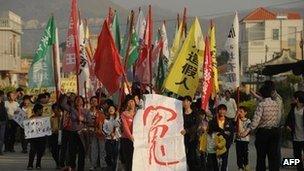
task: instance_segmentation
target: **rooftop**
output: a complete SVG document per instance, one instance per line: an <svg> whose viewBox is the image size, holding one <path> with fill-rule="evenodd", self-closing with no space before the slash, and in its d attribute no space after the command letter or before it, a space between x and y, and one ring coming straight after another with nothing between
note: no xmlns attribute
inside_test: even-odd
<svg viewBox="0 0 304 171"><path fill-rule="evenodd" d="M286 18L287 19L293 20L294 19L301 19L301 15L297 12L279 12L271 11L265 8L261 7L254 10L242 19L241 21L258 20L275 20L282 17L282 16Z"/></svg>

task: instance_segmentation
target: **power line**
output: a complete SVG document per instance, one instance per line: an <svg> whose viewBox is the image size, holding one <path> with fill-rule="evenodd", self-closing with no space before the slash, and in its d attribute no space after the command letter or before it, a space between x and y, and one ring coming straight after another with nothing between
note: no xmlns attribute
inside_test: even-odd
<svg viewBox="0 0 304 171"><path fill-rule="evenodd" d="M191 19L192 19L196 17L201 19L208 18L206 17L210 18L223 16L227 14L232 13L232 11L227 11L223 12L220 12L211 14L207 14L199 16L191 16L186 18ZM271 5L266 6L264 6L269 8L278 6L294 4L295 3L304 2L300 0L296 0L298 1L286 2L284 2ZM167 22L171 22L176 21L176 18L170 18L168 19L155 20L152 22L157 23L159 23L164 21L165 20ZM24 31L29 31L42 30L45 28L41 27L39 28L28 28L20 29ZM101 28L101 25L89 25L90 28ZM67 29L69 27L67 26L61 26L63 27L58 27L58 31L59 30ZM253 8L247 9L238 10L238 12L247 11L252 9ZM128 24L124 23L121 23L120 26L125 26Z"/></svg>

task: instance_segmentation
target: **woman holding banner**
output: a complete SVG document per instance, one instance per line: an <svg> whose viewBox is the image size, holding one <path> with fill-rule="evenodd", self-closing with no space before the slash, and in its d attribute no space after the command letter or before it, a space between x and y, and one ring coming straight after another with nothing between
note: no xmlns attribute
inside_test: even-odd
<svg viewBox="0 0 304 171"><path fill-rule="evenodd" d="M132 134L133 130L133 119L136 113L136 107L134 97L131 95L127 95L126 97L125 104L127 105L126 110L122 113L121 117L123 128L121 143L121 160L124 165L125 169L125 171L132 171L132 167L133 153L134 149L133 144L134 139Z"/></svg>

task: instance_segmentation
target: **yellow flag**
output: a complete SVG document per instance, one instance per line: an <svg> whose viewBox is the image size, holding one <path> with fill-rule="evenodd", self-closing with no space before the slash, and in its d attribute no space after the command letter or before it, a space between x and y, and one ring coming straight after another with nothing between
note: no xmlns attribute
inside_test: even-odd
<svg viewBox="0 0 304 171"><path fill-rule="evenodd" d="M164 87L168 90L181 96L190 95L188 96L194 97L196 91L199 83L199 78L202 74L202 70L203 54L204 44L203 37L201 29L200 24L197 18L196 18L191 27L188 35L174 63L173 63L166 80L165 79Z"/></svg>
<svg viewBox="0 0 304 171"><path fill-rule="evenodd" d="M211 26L209 31L210 39L210 44L212 60L212 83L213 95L217 95L215 94L219 92L218 72L217 69L216 51L216 44L215 31L215 27L211 22Z"/></svg>
<svg viewBox="0 0 304 171"><path fill-rule="evenodd" d="M179 27L176 33L175 34L175 35L172 46L170 50L170 55L169 68L173 62L174 63L175 60L179 52L182 45L182 44L184 37L183 24L182 22L179 26Z"/></svg>

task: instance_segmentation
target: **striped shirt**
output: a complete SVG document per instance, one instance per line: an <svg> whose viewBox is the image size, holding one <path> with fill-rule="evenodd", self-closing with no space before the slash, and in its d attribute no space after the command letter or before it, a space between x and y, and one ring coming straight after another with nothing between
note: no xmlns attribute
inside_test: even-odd
<svg viewBox="0 0 304 171"><path fill-rule="evenodd" d="M280 107L278 103L270 98L266 98L260 102L257 107L255 113L253 117L252 122L249 127L250 131L251 130L258 128L269 128L278 127L281 119L281 116Z"/></svg>

